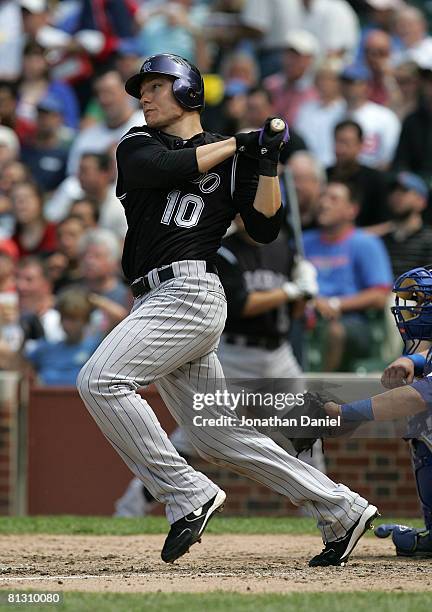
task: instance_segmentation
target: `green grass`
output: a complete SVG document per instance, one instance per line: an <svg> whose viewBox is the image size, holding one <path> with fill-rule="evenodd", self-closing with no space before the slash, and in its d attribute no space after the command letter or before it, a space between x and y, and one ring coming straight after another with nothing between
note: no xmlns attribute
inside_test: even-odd
<svg viewBox="0 0 432 612"><path fill-rule="evenodd" d="M64 593L64 605L28 606L0 606L0 610L23 609L35 611L90 612L175 612L182 610L189 612L201 612L206 609L210 612L249 612L254 609L263 612L310 612L317 609L321 612L394 612L395 608L399 612L430 612L430 593L394 593L374 592L323 594L318 593L270 594L241 594L220 592L192 594L188 593L156 594L145 593L141 594L104 594L73 592Z"/></svg>
<svg viewBox="0 0 432 612"><path fill-rule="evenodd" d="M151 516L143 518L133 518L129 519L104 517L62 516L10 517L0 517L0 534L74 534L97 535L129 535L152 534L167 534L168 524L164 517ZM232 517L217 517L209 525L206 532L216 534L319 534L314 521L308 518L286 517L281 518L265 517L242 518ZM389 523L394 522L412 525L418 527L422 526L422 521L418 519L397 519L387 518L376 521L376 525L383 522Z"/></svg>

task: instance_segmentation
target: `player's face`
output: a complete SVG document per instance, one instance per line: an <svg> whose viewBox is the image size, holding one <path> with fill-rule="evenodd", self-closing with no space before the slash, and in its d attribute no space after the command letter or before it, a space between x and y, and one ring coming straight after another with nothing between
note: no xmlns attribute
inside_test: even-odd
<svg viewBox="0 0 432 612"><path fill-rule="evenodd" d="M183 108L176 102L172 90L172 79L161 75L150 75L142 81L140 92L141 96L140 101L143 109L146 122L149 127L161 129L168 127L183 117L185 112Z"/></svg>

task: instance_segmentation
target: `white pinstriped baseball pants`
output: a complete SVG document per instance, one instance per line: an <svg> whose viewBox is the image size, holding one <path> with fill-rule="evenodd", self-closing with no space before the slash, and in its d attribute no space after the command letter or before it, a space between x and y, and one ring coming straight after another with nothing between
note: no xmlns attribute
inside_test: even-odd
<svg viewBox="0 0 432 612"><path fill-rule="evenodd" d="M172 523L200 507L217 493L219 487L204 475L194 470L176 451L148 403L135 392L140 388L154 382L167 406L178 424L187 429L188 435L200 454L211 462L224 465L253 479L288 497L295 505L304 505L316 519L325 541L339 539L356 522L369 502L340 483L336 484L321 472L290 455L269 438L250 428L236 424L232 427L194 427L192 420L198 414L193 407L194 392L209 393L222 387L223 373L215 352L226 317L226 299L218 276L205 272L205 262L185 261L172 264L177 276L159 285L156 275L149 273L153 289L135 302L131 314L107 336L81 371L78 380L79 392L89 411L104 434L136 476L140 478L155 498L166 505L167 519ZM203 418L216 418L222 414L234 416L227 407L211 406L199 411Z"/></svg>

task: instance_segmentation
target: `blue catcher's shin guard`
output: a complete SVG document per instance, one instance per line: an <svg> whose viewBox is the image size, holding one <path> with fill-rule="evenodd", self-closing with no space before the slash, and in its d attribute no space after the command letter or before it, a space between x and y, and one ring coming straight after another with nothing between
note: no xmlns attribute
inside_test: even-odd
<svg viewBox="0 0 432 612"><path fill-rule="evenodd" d="M391 524L381 525L374 530L377 537L384 538L392 534L393 543L395 544L397 555L401 556L424 557L432 557L432 453L426 444L419 440L412 440L411 447L414 471L418 493L422 506L425 522L425 529L417 529L403 525Z"/></svg>
<svg viewBox="0 0 432 612"><path fill-rule="evenodd" d="M417 440L412 440L411 445L414 471L416 479L416 485L424 516L426 529L432 532L432 453L429 447L423 441Z"/></svg>

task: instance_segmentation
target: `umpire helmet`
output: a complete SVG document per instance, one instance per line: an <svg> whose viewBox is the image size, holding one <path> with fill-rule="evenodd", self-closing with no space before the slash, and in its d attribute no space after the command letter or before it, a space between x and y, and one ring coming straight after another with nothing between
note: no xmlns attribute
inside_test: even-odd
<svg viewBox="0 0 432 612"><path fill-rule="evenodd" d="M158 74L167 75L175 77L172 85L173 95L180 105L189 110L199 110L203 108L204 104L204 86L202 78L198 68L182 57L171 54L165 53L152 56L147 58L142 65L139 73L134 75L127 80L125 84L126 92L135 98L140 99L140 86L145 75L150 74Z"/></svg>

